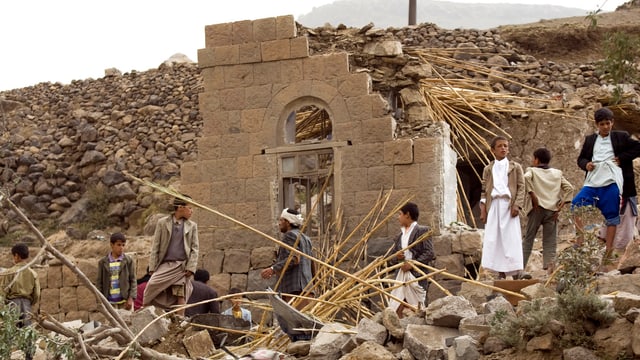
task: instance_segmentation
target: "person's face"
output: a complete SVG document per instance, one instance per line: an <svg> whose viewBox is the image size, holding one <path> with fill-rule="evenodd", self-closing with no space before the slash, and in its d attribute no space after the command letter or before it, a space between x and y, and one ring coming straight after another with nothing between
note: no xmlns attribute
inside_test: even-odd
<svg viewBox="0 0 640 360"><path fill-rule="evenodd" d="M612 129L614 123L613 119L606 119L608 120L603 120L597 123L596 125L600 136L604 137L608 136Z"/></svg>
<svg viewBox="0 0 640 360"><path fill-rule="evenodd" d="M114 258L116 258L120 256L124 253L126 242L125 242L121 240L116 240L115 242L110 244L111 248L111 253Z"/></svg>
<svg viewBox="0 0 640 360"><path fill-rule="evenodd" d="M290 225L288 221L283 218L279 218L278 223L279 228L280 232L285 233L290 230L289 229Z"/></svg>
<svg viewBox="0 0 640 360"><path fill-rule="evenodd" d="M181 205L179 206L178 206L175 212L175 217L178 219L182 219L180 218L187 220L192 216L193 211L190 205Z"/></svg>
<svg viewBox="0 0 640 360"><path fill-rule="evenodd" d="M497 160L501 160L505 158L509 152L509 145L508 141L504 140L498 140L495 145L491 150Z"/></svg>
<svg viewBox="0 0 640 360"><path fill-rule="evenodd" d="M409 212L405 213L404 213L401 211L399 211L398 215L398 220L401 226L404 227L409 227L413 222L409 214Z"/></svg>
<svg viewBox="0 0 640 360"><path fill-rule="evenodd" d="M22 260L22 258L16 253L17 254L12 254L12 257L14 264L20 263Z"/></svg>
<svg viewBox="0 0 640 360"><path fill-rule="evenodd" d="M231 298L231 302L233 307L237 307L241 306L242 302L242 296L235 296Z"/></svg>

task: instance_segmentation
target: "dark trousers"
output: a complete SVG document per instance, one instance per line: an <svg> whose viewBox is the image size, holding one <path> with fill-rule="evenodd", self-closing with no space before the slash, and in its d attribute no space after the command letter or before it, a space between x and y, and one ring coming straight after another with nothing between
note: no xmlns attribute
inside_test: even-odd
<svg viewBox="0 0 640 360"><path fill-rule="evenodd" d="M527 263L531 253L535 236L541 224L543 228L542 245L543 243L543 266L546 270L549 265L555 262L557 243L557 220L554 220L555 211L547 210L542 208L538 208L531 211L528 215L527 220L526 233L522 244L523 254L523 268L526 268Z"/></svg>

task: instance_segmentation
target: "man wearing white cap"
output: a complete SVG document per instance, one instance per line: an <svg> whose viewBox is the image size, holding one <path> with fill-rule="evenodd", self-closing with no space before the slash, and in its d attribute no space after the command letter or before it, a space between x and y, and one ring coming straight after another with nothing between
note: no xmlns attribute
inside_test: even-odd
<svg viewBox="0 0 640 360"><path fill-rule="evenodd" d="M281 278L279 286L276 290L286 294L299 295L311 280L313 276L311 260L298 254L293 253L281 246L278 250L276 261L272 266L265 269L261 272L261 276L266 279L270 278L277 273ZM305 254L312 255L312 245L309 237L305 234L300 232L300 227L303 223L304 219L296 210L290 209L284 209L281 214L279 220L279 230L284 233L283 242L298 249ZM284 268L290 255L291 255L287 269ZM288 296L283 296L284 301L288 301Z"/></svg>

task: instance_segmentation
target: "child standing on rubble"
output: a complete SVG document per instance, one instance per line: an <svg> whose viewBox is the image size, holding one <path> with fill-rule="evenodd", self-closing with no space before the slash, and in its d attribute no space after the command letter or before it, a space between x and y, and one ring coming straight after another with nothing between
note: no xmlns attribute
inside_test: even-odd
<svg viewBox="0 0 640 360"><path fill-rule="evenodd" d="M491 150L495 158L484 169L480 205L481 219L485 226L481 264L483 268L498 272L498 278L503 279L507 276L513 276L515 280L523 269L523 258L520 221L518 216L524 202L525 190L523 172L520 164L506 158L509 152L509 142L505 137L499 136L493 139L491 143Z"/></svg>
<svg viewBox="0 0 640 360"><path fill-rule="evenodd" d="M564 177L562 171L550 167L551 153L547 148L542 147L533 151L533 158L532 167L528 168L524 175L525 187L527 198L524 204L524 212L527 216L527 222L526 231L523 243L523 265L525 269L533 247L533 243L538 229L542 224L543 230L542 234L543 254L543 268L549 272L553 272L556 256L558 215L564 205L571 202L573 187L569 181Z"/></svg>
<svg viewBox="0 0 640 360"><path fill-rule="evenodd" d="M130 256L125 254L124 250L126 243L125 235L121 233L113 233L110 238L110 243L111 251L106 256L99 260L98 269L97 287L100 291L115 308L123 308L129 310L133 310L134 302L137 296L137 286L135 274L135 266L134 262Z"/></svg>

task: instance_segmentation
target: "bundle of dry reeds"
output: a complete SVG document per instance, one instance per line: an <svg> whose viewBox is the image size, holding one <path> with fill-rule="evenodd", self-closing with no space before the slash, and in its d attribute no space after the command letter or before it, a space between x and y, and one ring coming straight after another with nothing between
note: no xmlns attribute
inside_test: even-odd
<svg viewBox="0 0 640 360"><path fill-rule="evenodd" d="M390 204L392 191L380 192L378 199L369 212L350 233L346 234L342 226L333 238L319 239L318 245L314 247L314 256L309 256L271 236L205 205L200 204L172 189L128 175L134 179L161 192L181 199L204 210L222 217L250 231L260 234L279 246L287 248L294 255L307 257L316 264L317 272L311 283L300 296L294 296L291 305L299 308L304 313L323 323L338 322L352 328L364 317L369 318L386 307L390 298L398 301L411 310L420 310L391 295L392 290L405 284L395 282L395 272L402 264L390 265L397 254L391 252L393 242L389 240L389 250L385 255L370 259L367 255L367 243L377 231L396 216L399 210L411 198L403 198L396 204ZM242 346L231 347L232 351L239 353L247 353L262 347L282 350L289 344L289 338L276 328L266 326L267 320L264 316L256 328L243 333L253 341ZM447 273L445 269L437 269L411 260L415 270L422 274L416 281L427 279L446 294L450 293L436 280L444 277L461 281L471 282L516 296L521 296L486 284ZM261 303L248 301L249 305L269 310L269 306ZM249 297L264 296L265 292L243 292ZM409 247L417 245L421 241L428 241L432 234L428 233ZM312 218L307 217L303 229ZM227 297L221 297L213 300L219 300ZM341 226L338 222L334 226Z"/></svg>

